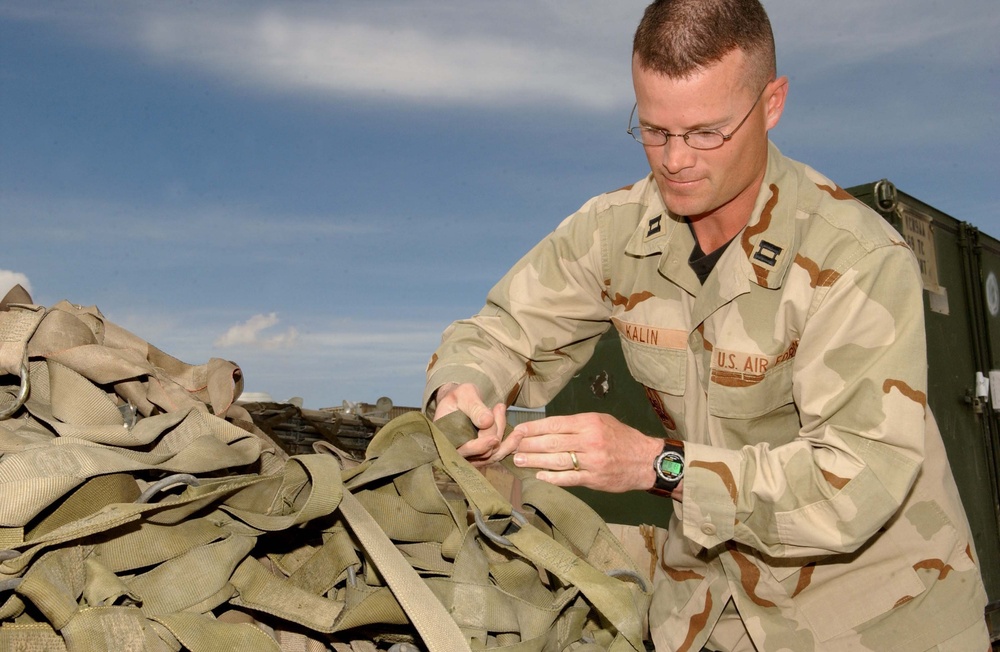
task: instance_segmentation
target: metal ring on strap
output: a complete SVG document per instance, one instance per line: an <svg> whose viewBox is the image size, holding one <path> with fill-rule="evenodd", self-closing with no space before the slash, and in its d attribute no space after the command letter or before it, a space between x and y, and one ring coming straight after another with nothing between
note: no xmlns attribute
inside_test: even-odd
<svg viewBox="0 0 1000 652"><path fill-rule="evenodd" d="M0 412L0 420L5 420L9 418L22 407L26 401L30 391L30 377L28 367L26 361L22 361L20 369L20 391L14 403L1 411Z"/></svg>
<svg viewBox="0 0 1000 652"><path fill-rule="evenodd" d="M0 563L18 557L21 553L16 550L0 550Z"/></svg>
<svg viewBox="0 0 1000 652"><path fill-rule="evenodd" d="M11 578L13 579L4 580L0 581L0 593L8 591L15 590L21 583L23 578Z"/></svg>
<svg viewBox="0 0 1000 652"><path fill-rule="evenodd" d="M200 482L196 477L190 474L179 473L164 478L150 485L134 502L140 504L148 503L155 494L169 487L179 484L184 484L195 487L199 486Z"/></svg>
<svg viewBox="0 0 1000 652"><path fill-rule="evenodd" d="M421 649L415 645L405 642L401 642L395 644L389 648L388 652L421 652Z"/></svg>
<svg viewBox="0 0 1000 652"><path fill-rule="evenodd" d="M507 538L492 531L487 525L480 510L477 506L474 510L474 516L475 522L481 533L493 542L506 547L514 546ZM511 514L511 520L516 522L520 526L527 525L527 520L525 516L514 509Z"/></svg>
<svg viewBox="0 0 1000 652"><path fill-rule="evenodd" d="M612 569L605 572L609 576L617 579L628 578L634 580L644 592L648 592L648 585L646 580L640 573L627 569Z"/></svg>

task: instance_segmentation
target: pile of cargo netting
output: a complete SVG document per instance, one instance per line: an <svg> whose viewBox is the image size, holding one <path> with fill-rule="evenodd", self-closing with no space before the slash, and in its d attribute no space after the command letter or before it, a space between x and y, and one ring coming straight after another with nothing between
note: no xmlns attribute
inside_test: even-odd
<svg viewBox="0 0 1000 652"><path fill-rule="evenodd" d="M0 650L166 650L374 650L379 649L640 650L650 583L601 520L573 496L504 465L477 471L454 450L472 431L459 419L433 425L417 411L379 422L296 411L279 418L280 406L241 406L242 374L236 364L215 358L202 365L186 365L105 319L97 309L62 303L45 309L16 287L0 307ZM313 422L306 452L266 433L292 418Z"/></svg>

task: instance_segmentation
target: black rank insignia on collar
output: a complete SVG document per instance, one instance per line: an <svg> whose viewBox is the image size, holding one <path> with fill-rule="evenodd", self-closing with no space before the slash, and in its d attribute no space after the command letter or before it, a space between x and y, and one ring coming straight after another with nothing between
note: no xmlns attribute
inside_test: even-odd
<svg viewBox="0 0 1000 652"><path fill-rule="evenodd" d="M662 216L657 216L650 219L648 223L648 228L646 238L648 238L660 233L661 230Z"/></svg>
<svg viewBox="0 0 1000 652"><path fill-rule="evenodd" d="M767 241L761 241L756 252L754 253L753 258L772 267L776 265L778 256L782 253L783 249Z"/></svg>

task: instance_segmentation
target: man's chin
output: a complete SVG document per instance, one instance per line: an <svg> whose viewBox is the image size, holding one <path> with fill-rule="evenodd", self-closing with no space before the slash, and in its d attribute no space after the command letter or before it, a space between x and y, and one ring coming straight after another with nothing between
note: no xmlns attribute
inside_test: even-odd
<svg viewBox="0 0 1000 652"><path fill-rule="evenodd" d="M700 214L706 210L707 200L702 193L697 193L694 184L687 186L680 186L661 181L658 185L661 197L666 207L672 214L680 216L690 216Z"/></svg>
<svg viewBox="0 0 1000 652"><path fill-rule="evenodd" d="M670 197L664 199L664 203L671 214L682 217L692 217L700 215L705 212L705 208L704 201L693 198L684 198Z"/></svg>

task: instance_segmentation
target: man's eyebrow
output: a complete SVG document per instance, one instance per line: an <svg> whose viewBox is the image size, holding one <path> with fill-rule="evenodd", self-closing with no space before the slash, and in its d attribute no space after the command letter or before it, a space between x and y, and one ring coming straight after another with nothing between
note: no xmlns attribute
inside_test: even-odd
<svg viewBox="0 0 1000 652"><path fill-rule="evenodd" d="M733 116L714 121L705 121L688 127L678 132L679 135L692 131L706 130L713 131L720 131L722 128L734 120ZM668 132L672 134L676 133L661 126L645 120L639 115L638 122L640 126Z"/></svg>

